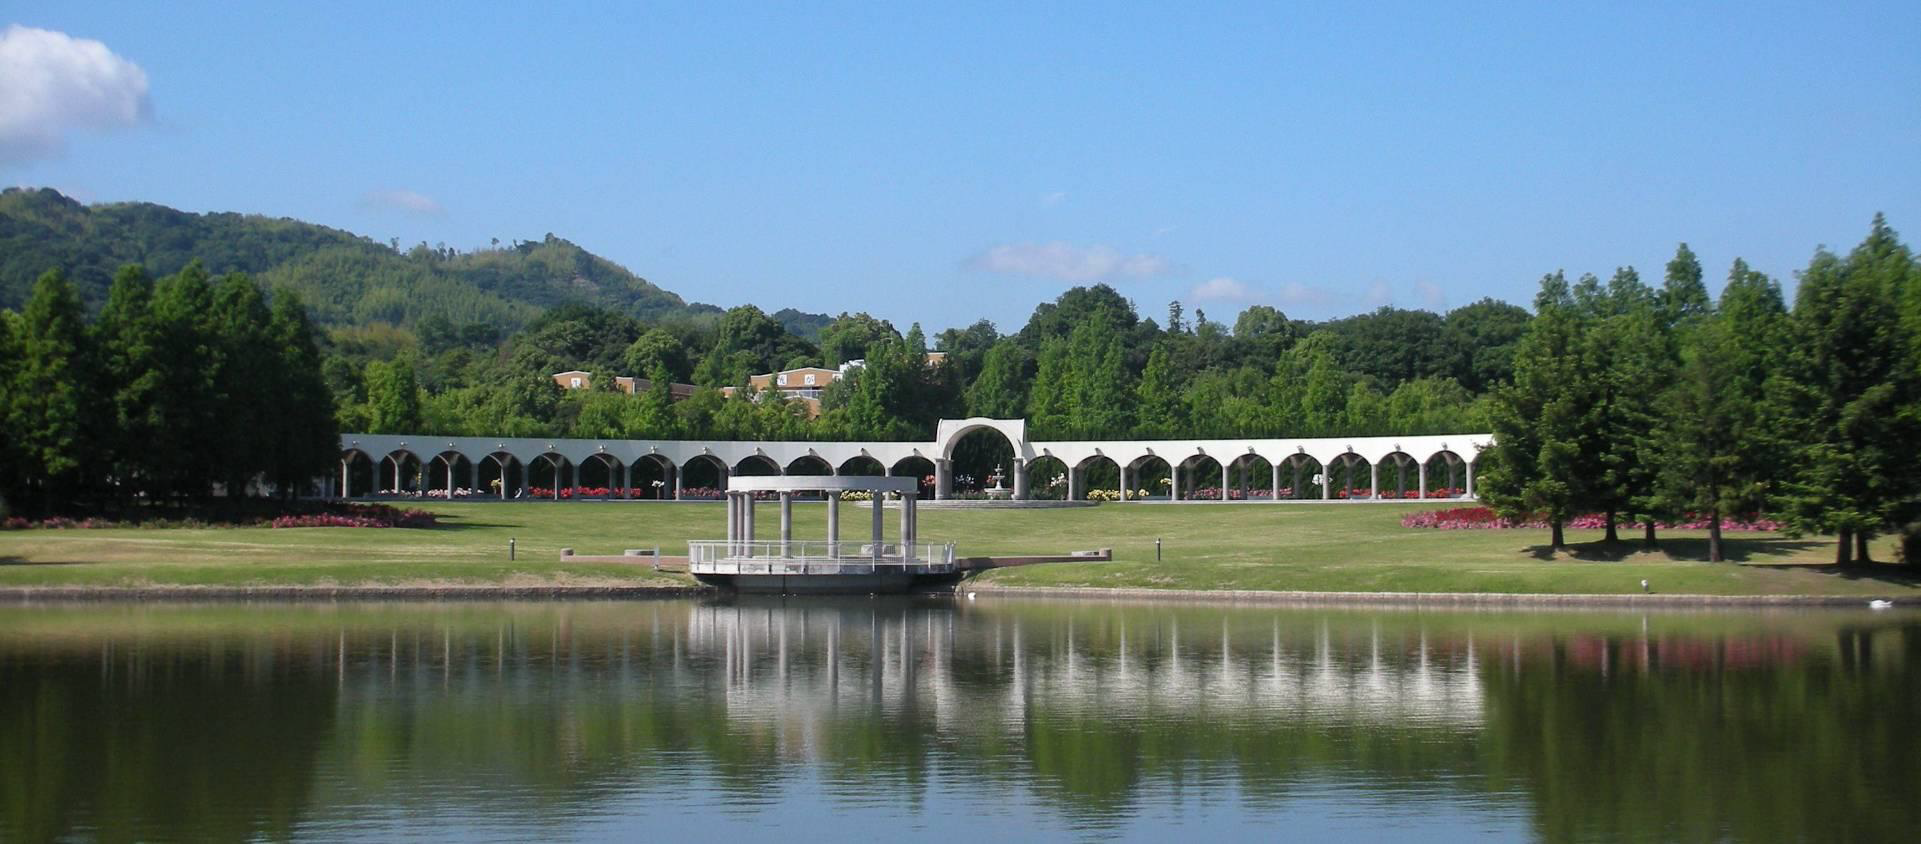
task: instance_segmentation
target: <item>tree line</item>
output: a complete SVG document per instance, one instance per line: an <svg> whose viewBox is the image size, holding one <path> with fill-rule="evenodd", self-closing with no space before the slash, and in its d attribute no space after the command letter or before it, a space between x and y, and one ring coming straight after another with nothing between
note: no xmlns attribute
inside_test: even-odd
<svg viewBox="0 0 1921 844"><path fill-rule="evenodd" d="M1579 513L1607 514L1606 541L1618 541L1616 521L1629 516L1644 524L1644 543L1656 543L1655 524L1690 512L1710 517L1709 558L1722 560L1720 523L1725 516L1770 513L1799 533L1837 534L1836 563L1869 562L1869 540L1921 519L1921 480L1910 451L1921 438L1921 264L1878 214L1866 239L1844 258L1821 248L1802 272L1791 309L1778 282L1735 260L1717 302L1708 298L1699 262L1684 246L1669 264L1659 290L1644 284L1632 269L1620 269L1605 284L1590 274L1570 285L1561 272L1544 277L1534 304L1536 313L1517 349L1512 382L1493 390L1488 411L1497 445L1483 456L1478 492L1507 517L1543 516L1550 525L1550 545L1564 547L1563 523Z"/></svg>
<svg viewBox="0 0 1921 844"><path fill-rule="evenodd" d="M0 311L0 413L7 435L0 443L0 499L23 512L47 514L148 503L185 504L205 501L217 491L295 496L336 462L338 443L334 401L323 380L321 340L300 297L285 290L269 298L248 275L233 273L214 279L196 262L156 283L137 265L116 272L104 304L90 319L74 284L58 269L39 276L22 311Z"/></svg>

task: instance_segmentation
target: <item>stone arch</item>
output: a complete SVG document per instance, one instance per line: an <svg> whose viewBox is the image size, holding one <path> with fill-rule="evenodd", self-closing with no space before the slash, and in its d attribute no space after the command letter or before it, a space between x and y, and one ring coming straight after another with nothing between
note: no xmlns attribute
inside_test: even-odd
<svg viewBox="0 0 1921 844"><path fill-rule="evenodd" d="M1321 499L1322 487L1314 481L1314 477L1326 471L1324 464L1318 459L1304 452L1297 452L1286 457L1278 463L1282 473L1281 499L1289 500Z"/></svg>
<svg viewBox="0 0 1921 844"><path fill-rule="evenodd" d="M1457 452L1451 449L1443 448L1430 455L1424 463L1427 478L1428 498L1457 498L1465 495L1466 460Z"/></svg>
<svg viewBox="0 0 1921 844"><path fill-rule="evenodd" d="M764 454L758 453L745 456L734 464L734 474L738 476L778 476L783 474L781 465L772 458Z"/></svg>
<svg viewBox="0 0 1921 844"><path fill-rule="evenodd" d="M1171 485L1175 495L1175 500L1202 500L1213 501L1220 500L1225 491L1220 488L1223 476L1221 461L1212 455L1200 451L1184 456L1177 466L1177 483Z"/></svg>
<svg viewBox="0 0 1921 844"><path fill-rule="evenodd" d="M1256 452L1250 451L1228 459L1226 468L1232 493L1231 498L1238 500L1270 500L1275 491L1273 464L1268 458Z"/></svg>
<svg viewBox="0 0 1921 844"><path fill-rule="evenodd" d="M422 468L425 464L413 450L402 447L394 450L385 455L380 462L380 468L385 469L391 465L390 474L384 473L376 474L376 494L403 495L411 491L417 492L423 479ZM392 487L386 486L391 481Z"/></svg>
<svg viewBox="0 0 1921 844"><path fill-rule="evenodd" d="M470 495L477 484L473 462L458 450L448 449L437 453L423 468L423 485L430 495L435 491L449 500L454 499L460 489L468 490ZM461 463L467 463L467 485L458 484Z"/></svg>
<svg viewBox="0 0 1921 844"><path fill-rule="evenodd" d="M1112 457L1097 453L1084 458L1072 467L1075 478L1073 493L1075 499L1089 499L1097 489L1105 496L1111 495L1113 500L1120 500L1119 491L1122 485L1119 461Z"/></svg>
<svg viewBox="0 0 1921 844"><path fill-rule="evenodd" d="M1419 461L1406 452L1398 449L1382 456L1379 462L1379 484L1375 492L1378 498L1388 499L1422 498Z"/></svg>
<svg viewBox="0 0 1921 844"><path fill-rule="evenodd" d="M597 451L577 463L575 474L576 487L583 489L590 488L605 488L608 494L598 497L611 498L625 497L625 463L618 458L603 451Z"/></svg>
<svg viewBox="0 0 1921 844"><path fill-rule="evenodd" d="M803 476L831 476L836 474L834 467L825 459L816 454L807 454L796 458L785 467L783 474Z"/></svg>
<svg viewBox="0 0 1921 844"><path fill-rule="evenodd" d="M1373 495L1373 472L1374 464L1351 449L1336 456L1324 470L1332 474L1327 487L1329 497L1339 500L1365 500Z"/></svg>
<svg viewBox="0 0 1921 844"><path fill-rule="evenodd" d="M952 460L955 448L962 439L971 434L984 429L992 430L1004 437L1017 458L1026 457L1025 419L995 419L983 417L973 417L962 420L941 420L937 434L940 459Z"/></svg>
<svg viewBox="0 0 1921 844"><path fill-rule="evenodd" d="M929 479L934 476L936 469L932 460L922 455L915 454L903 457L895 461L888 469L891 476L915 478L920 487L921 497L932 499L933 495L933 482Z"/></svg>
<svg viewBox="0 0 1921 844"><path fill-rule="evenodd" d="M489 453L474 463L476 490L483 490L501 499L524 497L530 485L526 466L512 453L503 450Z"/></svg>
<svg viewBox="0 0 1921 844"><path fill-rule="evenodd" d="M354 498L354 490L361 490L363 495L371 495L379 488L379 474L382 463L360 448L348 448L341 451L341 473L338 490L341 498ZM356 476L365 478L365 483L361 484L356 482Z"/></svg>
<svg viewBox="0 0 1921 844"><path fill-rule="evenodd" d="M676 495L678 467L670 459L657 453L642 454L629 466L630 488L630 497L656 500L671 498Z"/></svg>
<svg viewBox="0 0 1921 844"><path fill-rule="evenodd" d="M1129 484L1135 493L1146 489L1149 499L1165 495L1172 501L1171 483L1172 475L1172 463L1165 456L1149 453L1135 458L1127 464ZM1130 496L1130 500L1137 500L1137 496Z"/></svg>
<svg viewBox="0 0 1921 844"><path fill-rule="evenodd" d="M840 475L861 476L882 476L887 474L888 468L878 459L866 454L860 454L849 458L841 463L836 470L836 474Z"/></svg>
<svg viewBox="0 0 1921 844"><path fill-rule="evenodd" d="M681 492L683 498L709 499L718 497L718 493L726 489L730 469L724 460L709 452L692 456L677 468L683 485Z"/></svg>
<svg viewBox="0 0 1921 844"><path fill-rule="evenodd" d="M1068 498L1069 490L1069 468L1064 460L1051 454L1041 454L1029 460L1026 469L1029 498L1056 500Z"/></svg>
<svg viewBox="0 0 1921 844"><path fill-rule="evenodd" d="M528 464L528 485L530 489L530 499L543 497L559 500L564 496L570 496L572 493L563 493L564 489L568 488L567 471L574 463L558 452L551 451L541 454ZM577 480L578 474L577 468L574 474ZM541 490L544 495L532 490Z"/></svg>

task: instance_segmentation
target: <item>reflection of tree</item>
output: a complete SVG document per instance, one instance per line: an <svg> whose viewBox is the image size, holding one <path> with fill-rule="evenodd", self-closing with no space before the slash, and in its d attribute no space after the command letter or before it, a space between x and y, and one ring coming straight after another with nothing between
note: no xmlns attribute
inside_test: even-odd
<svg viewBox="0 0 1921 844"><path fill-rule="evenodd" d="M239 657L184 650L109 657L106 665L43 655L0 651L0 765L0 840L35 841L84 834L115 840L235 840L290 837L312 790L316 749L333 723L332 679L292 655L261 648Z"/></svg>
<svg viewBox="0 0 1921 844"><path fill-rule="evenodd" d="M1538 654L1519 668L1497 661L1489 666L1487 731L1482 745L1492 787L1524 789L1532 798L1537 831L1547 840L1904 840L1921 824L1921 804L1891 796L1913 787L1913 725L1921 714L1921 683L1916 672L1850 667L1838 659L1809 660L1788 670L1770 665L1744 668L1695 662L1622 675L1639 645L1625 639L1618 644L1613 674L1557 659L1561 654ZM1910 628L1874 637L1910 649L1916 644ZM1743 652L1722 642L1721 652Z"/></svg>

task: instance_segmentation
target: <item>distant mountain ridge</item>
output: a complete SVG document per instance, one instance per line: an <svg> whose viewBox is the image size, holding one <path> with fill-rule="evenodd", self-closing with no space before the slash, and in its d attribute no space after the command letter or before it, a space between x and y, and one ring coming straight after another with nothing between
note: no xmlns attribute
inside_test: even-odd
<svg viewBox="0 0 1921 844"><path fill-rule="evenodd" d="M102 303L113 273L128 263L142 264L155 278L173 273L196 258L212 273L246 272L266 286L296 289L321 323L343 325L377 322L410 325L427 316L442 316L456 324L484 323L517 329L546 309L568 303L608 308L642 319L709 318L722 312L716 306L688 302L616 264L555 235L493 249L464 252L418 245L405 251L347 231L291 219L229 213L198 214L142 202L85 205L50 189L6 188L0 195L0 307L17 309L25 302L34 280L49 268L60 267L74 281L91 307ZM791 312L795 325L809 325L817 315Z"/></svg>

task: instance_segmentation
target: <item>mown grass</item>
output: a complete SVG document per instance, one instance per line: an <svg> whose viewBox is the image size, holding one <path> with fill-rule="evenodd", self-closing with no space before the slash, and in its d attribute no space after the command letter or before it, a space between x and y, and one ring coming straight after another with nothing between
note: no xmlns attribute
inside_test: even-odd
<svg viewBox="0 0 1921 844"><path fill-rule="evenodd" d="M1921 582L1898 565L1836 570L1829 538L1741 534L1728 538L1729 563L1706 564L1704 532L1664 534L1660 551L1641 552L1637 536L1615 546L1602 545L1599 531L1571 531L1572 553L1548 551L1545 530L1421 530L1400 528L1399 517L1422 504L1200 504L1114 504L1070 510L922 511L921 538L955 541L964 555L1050 553L1107 547L1115 550L1115 562L1043 565L983 573L980 582L1009 585L1200 589L1542 593L1631 593L1647 578L1656 593L1921 595ZM725 511L719 503L590 502L429 503L443 524L435 529L262 528L127 530L37 530L0 532L0 585L268 585L443 583L514 583L677 584L688 580L640 565L558 563L560 547L595 555L658 545L668 554L684 553L685 541L721 537ZM821 538L825 532L823 504L796 506L796 537ZM870 512L843 504L843 536L865 537ZM766 503L757 522L761 537L777 533L777 508ZM1891 559L1894 545L1877 543L1876 557ZM884 519L891 539L899 526L892 511ZM506 559L509 537L518 545L518 560Z"/></svg>

